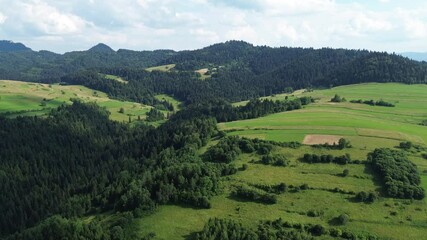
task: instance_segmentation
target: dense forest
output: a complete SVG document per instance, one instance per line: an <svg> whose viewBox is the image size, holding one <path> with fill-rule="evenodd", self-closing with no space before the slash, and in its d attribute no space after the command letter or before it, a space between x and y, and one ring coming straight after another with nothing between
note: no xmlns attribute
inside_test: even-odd
<svg viewBox="0 0 427 240"><path fill-rule="evenodd" d="M230 41L198 50L177 52L169 50L146 51L114 50L102 43L86 51L57 54L46 51L36 52L19 44L0 42L0 79L12 79L36 82L81 85L106 93L112 98L142 103L155 107L147 113L147 122L168 119L157 127L141 124L129 125L109 120L109 112L93 103L84 103L75 99L70 106L63 105L42 117L17 117L13 119L0 117L0 183L0 239L133 239L122 230L130 219L152 213L159 205L174 204L195 208L211 208L211 197L221 192L221 180L248 168L247 163L238 168L233 163L240 154L249 154L255 158L252 163L270 165L287 169L292 167L286 155L273 152L276 147L298 148L302 145L297 142L284 143L228 136L217 129L217 123L256 118L275 113L296 110L314 102L314 98L289 96L279 100L261 100L257 97L287 92L302 88L328 88L332 86L365 82L378 82L427 83L427 63L421 63L393 54L356 50L333 49L275 48L256 46L240 41ZM374 235L358 236L349 231L316 225L293 224L279 220L260 222L254 230L231 220L213 219L194 238L201 239L311 239L317 235L351 239L359 238L376 239ZM368 162L380 177L387 195L396 198L423 199L425 194L420 185L420 177L415 167L402 152L386 149L378 149L369 154ZM269 186L254 185L234 187L230 197L265 204L277 204L277 195L298 187L280 184ZM307 154L299 160L308 163L360 164L360 160L351 160L349 153L341 156ZM82 217L107 212L123 215L116 223L106 227L98 218L88 222L81 222ZM184 106L177 113L171 103L156 98L156 94L167 94L183 102ZM329 150L343 150L352 146L346 139L340 139L338 144L312 146ZM361 202L371 203L379 197L374 193L360 192L355 198ZM174 68L164 71L147 71L146 67L176 63ZM206 67L211 74L204 80L194 71ZM373 101L360 103L391 107L391 102ZM106 73L126 79L126 83L107 78ZM246 105L234 106L230 102L247 100ZM206 146L211 139L219 141L216 145ZM165 115L159 110L168 110L174 113ZM309 189L305 183L300 189ZM343 178L350 173L344 170Z"/></svg>
<svg viewBox="0 0 427 240"><path fill-rule="evenodd" d="M183 115L174 117L158 128L148 127L143 125L132 128L126 125L109 121L107 112L93 104L84 104L75 100L73 105L53 110L46 119L34 117L20 117L16 119L0 118L0 164L1 194L0 198L2 217L0 221L1 235L6 235L35 225L47 217L56 214L69 218L105 210L145 212L153 210L157 204L174 203L191 205L195 207L210 208L209 198L217 192L220 176L235 172L235 168L231 165L203 162L195 151L206 144L209 138L217 134L215 119L203 117L188 119Z"/></svg>
<svg viewBox="0 0 427 240"><path fill-rule="evenodd" d="M146 51L114 50L105 45L100 44L86 51L66 53L62 55L46 51L22 51L0 52L0 79L7 79L50 83L61 82L72 84L81 84L100 90L110 89L113 83L102 83L102 78L94 80L94 73L107 73L117 75L129 81L129 86L115 86L107 92L113 96L145 103L150 102L150 94L164 93L169 94L187 103L193 103L208 99L224 99L228 101L237 101L250 99L262 96L285 92L289 89L298 89L310 87L326 87L365 82L401 82L410 84L427 82L427 63L419 62L393 54L361 50L294 48L272 48L264 46L256 46L240 41L231 41L217 44L198 50L177 52L169 50ZM163 64L176 64L175 68L167 72L154 71L148 72L143 69ZM211 77L206 81L200 81L199 76L193 71L201 68L208 68L213 71ZM91 81L75 80L90 78Z"/></svg>

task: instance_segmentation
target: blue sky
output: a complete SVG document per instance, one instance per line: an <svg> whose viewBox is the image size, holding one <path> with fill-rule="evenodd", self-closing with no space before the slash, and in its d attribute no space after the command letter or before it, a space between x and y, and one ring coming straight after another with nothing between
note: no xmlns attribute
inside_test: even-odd
<svg viewBox="0 0 427 240"><path fill-rule="evenodd" d="M178 50L199 48L215 43L230 40L244 40L257 45L308 47L318 48L323 47L364 49L393 52L403 52L408 51L427 52L427 2L419 0L404 1L398 0L239 0L232 1L224 0L116 0L0 0L0 38L23 43L36 50L44 49L61 53L74 50L85 50L100 42L106 43L114 49L124 48L137 50L172 49Z"/></svg>

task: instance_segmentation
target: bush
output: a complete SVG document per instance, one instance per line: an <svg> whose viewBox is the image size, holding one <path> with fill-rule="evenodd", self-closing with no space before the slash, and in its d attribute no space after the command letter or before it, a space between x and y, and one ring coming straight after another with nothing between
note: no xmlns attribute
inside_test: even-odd
<svg viewBox="0 0 427 240"><path fill-rule="evenodd" d="M338 94L334 94L336 95L329 101L333 102L337 102L337 103L341 102L345 102L347 100L345 98L341 98Z"/></svg>
<svg viewBox="0 0 427 240"><path fill-rule="evenodd" d="M319 224L317 224L310 228L310 233L315 236L320 236L326 233L327 233L327 231L325 227Z"/></svg>
<svg viewBox="0 0 427 240"><path fill-rule="evenodd" d="M289 162L285 156L283 155L267 155L262 157L261 162L266 165L281 166L287 166Z"/></svg>
<svg viewBox="0 0 427 240"><path fill-rule="evenodd" d="M358 193L357 193L355 197L357 201L362 202L368 203L372 203L378 199L378 194L373 192L369 192L369 193L363 191Z"/></svg>
<svg viewBox="0 0 427 240"><path fill-rule="evenodd" d="M344 169L342 175L343 176L345 177L349 175L349 170L348 169Z"/></svg>
<svg viewBox="0 0 427 240"><path fill-rule="evenodd" d="M262 192L242 186L238 186L233 192L232 190L232 194L236 197L256 202L267 204L273 204L277 203L277 199L276 195Z"/></svg>
<svg viewBox="0 0 427 240"><path fill-rule="evenodd" d="M241 168L242 171L244 171L248 169L248 164L243 164Z"/></svg>
<svg viewBox="0 0 427 240"><path fill-rule="evenodd" d="M349 215L345 214L341 214L337 219L337 223L340 225L346 225L349 221L350 218Z"/></svg>
<svg viewBox="0 0 427 240"><path fill-rule="evenodd" d="M399 144L399 148L406 150L407 150L411 149L413 145L412 142L408 141L404 142L402 142Z"/></svg>

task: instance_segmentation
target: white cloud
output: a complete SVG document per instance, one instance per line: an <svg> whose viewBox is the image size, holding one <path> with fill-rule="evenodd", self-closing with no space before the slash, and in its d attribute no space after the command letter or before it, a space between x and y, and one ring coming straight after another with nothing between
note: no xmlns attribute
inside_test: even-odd
<svg viewBox="0 0 427 240"><path fill-rule="evenodd" d="M357 32L362 33L381 32L390 31L393 27L391 23L383 18L376 16L378 14L369 14L369 15L365 13L357 13L351 21L352 26Z"/></svg>
<svg viewBox="0 0 427 240"><path fill-rule="evenodd" d="M2 24L6 21L7 17L0 12L0 24Z"/></svg>
<svg viewBox="0 0 427 240"><path fill-rule="evenodd" d="M272 14L290 14L288 15L300 14L315 13L329 10L335 7L335 1L331 0L303 0L305 1L297 0L265 0L260 2L264 5L264 10Z"/></svg>
<svg viewBox="0 0 427 240"><path fill-rule="evenodd" d="M62 13L57 9L51 6L44 2L38 1L33 1L29 3L22 3L20 10L21 11L22 21L32 25L39 30L46 34L60 35L63 34L72 34L80 32L84 29L87 23L83 19L78 16L66 13Z"/></svg>
<svg viewBox="0 0 427 240"><path fill-rule="evenodd" d="M119 2L112 0L75 0L71 1L39 0L0 0L0 6L9 6L0 10L0 37L24 42L34 49L48 49L60 52L85 49L99 42L104 42L115 48L129 48L138 50L162 48L185 49L194 49L214 43L233 39L244 40L261 45L282 46L364 48L385 51L427 51L427 5L421 0L406 2L379 0L375 1L297 0L190 0L186 1L170 0L123 0Z"/></svg>
<svg viewBox="0 0 427 240"><path fill-rule="evenodd" d="M285 38L290 41L290 42L295 43L302 38L295 28L286 22L281 22L276 25L276 33L280 39L281 38L283 37Z"/></svg>

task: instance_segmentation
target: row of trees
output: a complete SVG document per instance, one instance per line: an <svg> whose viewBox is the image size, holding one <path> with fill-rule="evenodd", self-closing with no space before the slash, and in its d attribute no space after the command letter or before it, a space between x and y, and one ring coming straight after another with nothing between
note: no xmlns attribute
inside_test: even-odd
<svg viewBox="0 0 427 240"><path fill-rule="evenodd" d="M236 159L241 153L251 153L256 152L259 154L267 154L271 151L273 147L273 143L264 141L257 139L253 139L241 138L237 136L229 136L223 138L215 145L211 147L205 152L204 157L206 161L214 162L218 162L229 163Z"/></svg>
<svg viewBox="0 0 427 240"><path fill-rule="evenodd" d="M314 237L323 236L327 238L330 237L344 239L362 239L375 240L379 238L374 235L369 233L354 233L347 229L335 228L331 228L329 229L319 224L303 224L290 222L279 219L272 221L262 221L257 225L256 230L244 226L240 223L229 219L221 219L215 218L209 220L205 225L202 231L196 234L196 239L201 240L209 239L220 240L234 239L257 240L267 239L276 240L282 239L297 240L303 240L314 239Z"/></svg>
<svg viewBox="0 0 427 240"><path fill-rule="evenodd" d="M303 155L302 161L309 163L334 163L344 165L352 162L351 157L349 154L346 154L341 156L337 156L335 157L329 154L330 155L326 155L308 154L308 153Z"/></svg>
<svg viewBox="0 0 427 240"><path fill-rule="evenodd" d="M329 149L335 149L342 150L346 148L351 148L352 146L350 141L344 138L340 138L338 141L338 143L334 142L332 145L328 143L312 145L313 147L320 148L318 147Z"/></svg>
<svg viewBox="0 0 427 240"><path fill-rule="evenodd" d="M241 185L242 186L237 186L231 193L232 196L241 199L248 201L251 201L259 203L268 204L273 204L277 203L277 197L275 194L271 194L266 192Z"/></svg>
<svg viewBox="0 0 427 240"><path fill-rule="evenodd" d="M371 100L364 100L358 99L360 100L352 100L349 102L354 103L365 104L373 106L377 106L390 107L395 107L395 104L387 102L383 100L382 99L377 101Z"/></svg>

